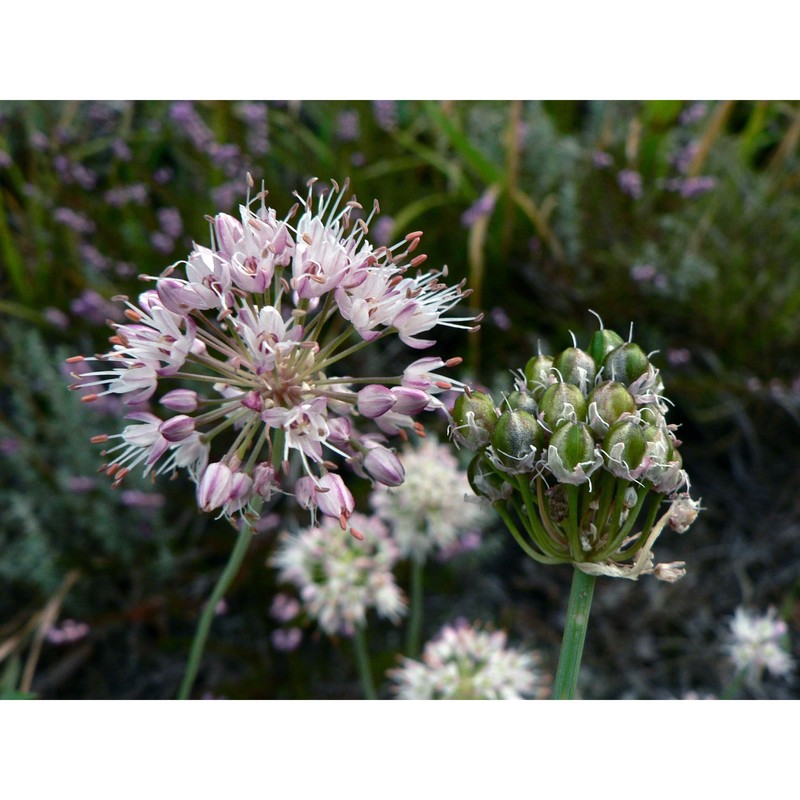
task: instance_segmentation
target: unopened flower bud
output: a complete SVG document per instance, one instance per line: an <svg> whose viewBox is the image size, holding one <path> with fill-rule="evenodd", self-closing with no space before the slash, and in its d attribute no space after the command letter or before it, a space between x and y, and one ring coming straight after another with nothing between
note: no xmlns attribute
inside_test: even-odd
<svg viewBox="0 0 800 800"><path fill-rule="evenodd" d="M453 434L457 442L462 444L471 450L475 450L485 445L489 442L497 420L497 415L491 397L484 393L475 391L459 395L455 402L452 415L455 424Z"/></svg>
<svg viewBox="0 0 800 800"><path fill-rule="evenodd" d="M608 379L620 382L628 386L648 370L649 362L646 355L636 343L624 343L607 354L602 363L604 369L603 376Z"/></svg>
<svg viewBox="0 0 800 800"><path fill-rule="evenodd" d="M552 385L546 390L539 403L540 412L545 423L551 431L555 431L557 427L567 421L576 422L585 420L587 411L585 398L578 387L570 383L559 382Z"/></svg>
<svg viewBox="0 0 800 800"><path fill-rule="evenodd" d="M387 486L398 486L403 483L405 476L404 468L398 457L390 449L377 445L368 451L363 461L364 468L369 475L378 482Z"/></svg>
<svg viewBox="0 0 800 800"><path fill-rule="evenodd" d="M587 399L589 425L597 435L603 436L611 425L618 421L623 414L633 414L637 410L634 398L621 383L614 381L607 381L596 386L590 393Z"/></svg>
<svg viewBox="0 0 800 800"><path fill-rule="evenodd" d="M605 357L609 352L625 343L621 336L612 330L606 329L601 329L594 333L591 340L588 351L597 365L601 365Z"/></svg>
<svg viewBox="0 0 800 800"><path fill-rule="evenodd" d="M392 409L396 401L394 394L387 387L377 384L373 384L365 387L357 393L357 406L360 413L367 418L374 419L386 413Z"/></svg>
<svg viewBox="0 0 800 800"><path fill-rule="evenodd" d="M584 483L603 461L595 454L596 446L591 430L587 424L582 422L567 422L559 427L551 437L547 454L547 466L559 482L578 484Z"/></svg>
<svg viewBox="0 0 800 800"><path fill-rule="evenodd" d="M168 441L172 443L180 442L191 436L195 428L195 421L192 417L182 414L173 417L163 422L159 427L160 434Z"/></svg>
<svg viewBox="0 0 800 800"><path fill-rule="evenodd" d="M607 454L607 467L612 474L622 478L630 480L638 477L637 468L642 464L646 450L646 441L640 425L631 420L621 420L612 425L605 437L603 443L603 448Z"/></svg>
<svg viewBox="0 0 800 800"><path fill-rule="evenodd" d="M651 425L644 425L642 430L646 443L646 454L653 463L660 464L665 464L671 460L673 452L673 445L671 439L662 428Z"/></svg>
<svg viewBox="0 0 800 800"><path fill-rule="evenodd" d="M522 410L511 410L503 413L497 421L491 438L492 448L503 467L513 473L523 473L531 470L536 459L537 453L544 445L544 433L537 421L531 414Z"/></svg>
<svg viewBox="0 0 800 800"><path fill-rule="evenodd" d="M232 477L230 490L228 498L224 505L226 514L230 515L240 510L246 506L252 497L253 491L253 480L251 476L243 472L234 472Z"/></svg>
<svg viewBox="0 0 800 800"><path fill-rule="evenodd" d="M391 389L395 399L395 403L392 410L396 413L413 416L417 415L427 407L431 400L430 396L425 392L419 389L401 386Z"/></svg>
<svg viewBox="0 0 800 800"><path fill-rule="evenodd" d="M576 347L570 347L558 354L553 360L553 370L560 374L562 381L577 385L585 395L594 383L597 367L593 358L586 352Z"/></svg>
<svg viewBox="0 0 800 800"><path fill-rule="evenodd" d="M172 410L182 413L192 413L198 408L198 396L196 392L188 389L175 389L165 394L160 400L160 404Z"/></svg>
<svg viewBox="0 0 800 800"><path fill-rule="evenodd" d="M256 465L253 471L253 491L259 496L268 501L278 486L275 475L275 470L272 464L265 461Z"/></svg>
<svg viewBox="0 0 800 800"><path fill-rule="evenodd" d="M540 355L531 358L527 363L524 370L528 390L533 394L534 398L538 400L551 382L552 374L553 358L548 355Z"/></svg>
<svg viewBox="0 0 800 800"><path fill-rule="evenodd" d="M233 474L230 468L222 462L214 462L207 466L197 487L197 499L199 507L206 511L221 507L229 498L232 484Z"/></svg>

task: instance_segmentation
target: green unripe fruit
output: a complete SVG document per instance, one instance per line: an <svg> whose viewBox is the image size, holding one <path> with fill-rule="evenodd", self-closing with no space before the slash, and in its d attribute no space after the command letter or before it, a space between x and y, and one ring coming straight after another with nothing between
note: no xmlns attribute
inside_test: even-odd
<svg viewBox="0 0 800 800"><path fill-rule="evenodd" d="M603 376L608 379L620 382L628 386L648 370L649 362L646 355L636 343L624 343L607 354L602 363L604 369Z"/></svg>
<svg viewBox="0 0 800 800"><path fill-rule="evenodd" d="M587 481L597 465L595 454L595 441L589 426L582 422L566 422L552 436L548 447L547 464L549 469L559 482L578 485Z"/></svg>
<svg viewBox="0 0 800 800"><path fill-rule="evenodd" d="M542 447L544 443L544 434L541 427L533 416L524 410L511 410L503 413L497 421L491 439L492 446L499 460L511 472L524 472L529 471L536 459L536 454Z"/></svg>
<svg viewBox="0 0 800 800"><path fill-rule="evenodd" d="M673 448L672 440L664 430L658 427L651 425L645 425L642 430L646 443L646 452L652 461L659 464L664 464L672 460Z"/></svg>
<svg viewBox="0 0 800 800"><path fill-rule="evenodd" d="M527 363L525 367L524 372L527 382L527 388L533 394L534 398L538 400L541 395L550 384L551 371L553 364L553 358L548 355L538 355L531 358Z"/></svg>
<svg viewBox="0 0 800 800"><path fill-rule="evenodd" d="M526 391L514 391L506 399L507 405L513 410L524 410L534 416L538 413L538 406L532 394Z"/></svg>
<svg viewBox="0 0 800 800"><path fill-rule="evenodd" d="M492 398L483 392L465 392L456 399L453 410L453 419L455 423L455 438L471 450L475 450L489 443L497 418Z"/></svg>
<svg viewBox="0 0 800 800"><path fill-rule="evenodd" d="M591 356L597 365L601 365L605 357L609 352L623 344L624 340L614 331L607 329L601 329L594 333L591 340L588 351Z"/></svg>
<svg viewBox="0 0 800 800"><path fill-rule="evenodd" d="M539 404L540 412L546 425L551 431L555 431L558 427L566 421L585 421L587 410L586 401L580 389L572 383L562 383L551 384L544 393Z"/></svg>
<svg viewBox="0 0 800 800"><path fill-rule="evenodd" d="M589 388L593 385L597 369L596 363L589 353L574 347L570 347L558 354L553 361L553 369L557 370L564 382L577 385L584 393L588 393Z"/></svg>
<svg viewBox="0 0 800 800"><path fill-rule="evenodd" d="M487 461L485 453L481 452L474 457L467 468L467 476L471 487L476 495L488 498L491 502L508 497L512 491L512 487L500 477Z"/></svg>
<svg viewBox="0 0 800 800"><path fill-rule="evenodd" d="M598 385L592 390L587 399L588 415L589 424L596 433L603 435L624 413L633 414L636 409L635 399L620 382L608 381Z"/></svg>
<svg viewBox="0 0 800 800"><path fill-rule="evenodd" d="M608 454L607 467L613 474L631 480L631 472L637 469L644 459L647 443L640 425L631 420L621 420L612 425L605 437L603 443L603 449Z"/></svg>

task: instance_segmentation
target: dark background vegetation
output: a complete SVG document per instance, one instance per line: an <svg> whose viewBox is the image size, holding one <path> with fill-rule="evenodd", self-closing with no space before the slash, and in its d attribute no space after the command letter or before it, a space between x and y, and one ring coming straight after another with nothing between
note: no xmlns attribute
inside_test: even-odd
<svg viewBox="0 0 800 800"><path fill-rule="evenodd" d="M580 689L585 698L662 698L720 692L732 675L722 645L728 620L740 604L763 611L773 604L789 625L797 657L800 625L800 170L800 104L785 102L217 102L0 102L0 680L3 692L51 698L155 698L175 696L196 620L233 543L230 527L198 512L186 481L130 482L119 492L95 472L101 459L89 436L121 428L118 411L84 407L66 389L65 356L105 349L105 319L120 313L110 297L141 292L140 273L156 274L209 237L204 215L235 211L244 194L246 171L270 188L270 202L282 216L309 178L350 180L362 203L379 198L384 221L372 226L373 239L393 240L421 228L430 265L448 264L452 281L467 279L472 307L486 314L479 336L447 331L433 353L464 356L460 378L504 388L538 347L555 352L568 344L571 330L584 347L597 324L589 309L623 335L629 327L662 370L694 492L706 508L689 534L662 537L658 560L686 560L689 574L678 584L602 580L597 588ZM348 641L332 642L310 629L299 650L286 654L271 646L274 573L266 566L279 526L259 534L215 624L198 683L197 695L257 698L359 697L359 687ZM477 553L427 569L425 634L461 616L508 628L512 643L538 648L548 669L554 672L570 577L570 568L530 564L498 525ZM375 622L369 631L376 672L394 665L403 633ZM68 619L87 623L88 635L60 647L45 639L47 625ZM748 689L746 697L797 697L797 678Z"/></svg>

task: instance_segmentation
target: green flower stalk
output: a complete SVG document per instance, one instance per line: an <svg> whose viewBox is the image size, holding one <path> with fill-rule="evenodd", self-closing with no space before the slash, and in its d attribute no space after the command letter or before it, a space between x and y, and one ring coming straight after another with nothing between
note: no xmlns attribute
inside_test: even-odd
<svg viewBox="0 0 800 800"><path fill-rule="evenodd" d="M659 371L639 346L602 327L593 336L586 351L573 346L553 356L541 353L529 359L513 390L499 405L485 393L466 391L452 411L451 435L455 443L475 452L469 471L472 490L490 502L521 547L532 559L545 564L571 563L575 574L554 697L573 697L596 576L635 579L648 574L672 583L685 575L684 562L654 563L653 546L666 526L685 533L700 507L689 495L689 477L683 468L674 426L667 423L668 404Z"/></svg>

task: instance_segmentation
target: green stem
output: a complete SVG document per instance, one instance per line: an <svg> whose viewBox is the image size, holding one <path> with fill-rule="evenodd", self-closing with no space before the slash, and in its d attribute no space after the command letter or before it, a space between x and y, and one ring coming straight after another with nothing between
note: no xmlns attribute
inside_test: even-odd
<svg viewBox="0 0 800 800"><path fill-rule="evenodd" d="M365 634L363 627L357 627L353 639L354 646L358 670L366 700L376 700L377 697L372 675Z"/></svg>
<svg viewBox="0 0 800 800"><path fill-rule="evenodd" d="M566 622L553 691L553 699L573 699L578 678L596 577L585 573L575 567L568 605Z"/></svg>
<svg viewBox="0 0 800 800"><path fill-rule="evenodd" d="M232 551L227 564L202 612L192 645L184 677L179 690L178 699L182 700L188 699L195 680L213 619L219 602L223 597L238 572L251 540L252 532L250 525L243 518L235 545Z"/></svg>
<svg viewBox="0 0 800 800"><path fill-rule="evenodd" d="M416 658L419 651L422 620L423 594L423 583L424 565L422 559L417 557L412 557L411 562L410 608L407 632L406 655L410 658Z"/></svg>

